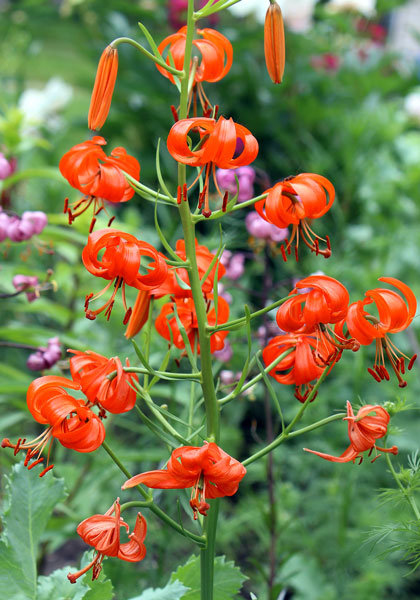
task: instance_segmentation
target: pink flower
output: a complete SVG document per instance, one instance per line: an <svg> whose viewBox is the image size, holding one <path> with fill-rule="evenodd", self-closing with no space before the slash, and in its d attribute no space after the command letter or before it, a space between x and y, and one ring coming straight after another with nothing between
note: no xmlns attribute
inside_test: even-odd
<svg viewBox="0 0 420 600"><path fill-rule="evenodd" d="M4 154L0 152L0 180L3 180L10 176L13 172L13 168L12 164L8 161Z"/></svg>
<svg viewBox="0 0 420 600"><path fill-rule="evenodd" d="M38 296L35 291L35 287L39 286L39 279L35 276L29 276L18 274L13 277L12 283L17 291L29 290L25 292L29 302L32 302L38 298Z"/></svg>
<svg viewBox="0 0 420 600"><path fill-rule="evenodd" d="M50 368L60 360L62 352L58 336L49 339L47 343L47 347L39 347L37 351L29 356L27 362L27 367L31 370L38 371Z"/></svg>
<svg viewBox="0 0 420 600"><path fill-rule="evenodd" d="M244 268L245 255L241 253L234 254L226 249L221 258L221 262L226 270L225 274L227 278L234 281L240 278L243 274L245 269Z"/></svg>
<svg viewBox="0 0 420 600"><path fill-rule="evenodd" d="M217 169L216 174L217 183L222 191L228 191L233 197L237 192L237 183L235 178L235 174L238 179L239 188L238 201L243 202L253 197L254 191L253 186L255 179L255 170L249 166L244 166L236 169Z"/></svg>
<svg viewBox="0 0 420 600"><path fill-rule="evenodd" d="M280 242L287 238L289 234L289 228L279 228L261 218L257 212L252 211L246 215L245 223L248 231L252 236L256 238L274 242Z"/></svg>

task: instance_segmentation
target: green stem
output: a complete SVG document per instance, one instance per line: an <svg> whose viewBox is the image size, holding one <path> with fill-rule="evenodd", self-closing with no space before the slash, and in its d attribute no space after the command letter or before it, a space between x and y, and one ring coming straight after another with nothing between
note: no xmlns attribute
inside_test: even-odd
<svg viewBox="0 0 420 600"><path fill-rule="evenodd" d="M207 314L197 264L195 244L195 228L188 202L182 201L179 206L180 215L184 236L186 257L190 262L189 281L197 318L202 379L201 384L204 400L207 421L206 430L208 440L217 443L219 442L219 410L215 389L212 368L212 362L210 346L210 333L207 329ZM201 584L201 600L213 600L213 579L215 546L218 512L218 500L212 500L210 510L205 522L205 536L207 540L207 544L200 554ZM192 44L194 33L194 0L188 0L187 19L187 29L185 46L184 67L185 78L181 80L180 106L179 113L180 119L185 119L187 115L189 95L188 82L192 51ZM178 163L178 185L182 187L186 182L186 166Z"/></svg>
<svg viewBox="0 0 420 600"><path fill-rule="evenodd" d="M134 40L130 38L125 37L121 37L112 41L110 45L114 48L123 43L126 43L134 47L147 57L165 69L169 72L178 77L182 80L185 76L184 71L180 71L177 69L167 64L163 59L159 59Z"/></svg>
<svg viewBox="0 0 420 600"><path fill-rule="evenodd" d="M415 500L407 488L404 487L399 478L392 464L391 458L389 453L385 453L386 460L391 473L398 486L405 497L407 501L410 505L415 515L416 519L420 522L420 512L415 501Z"/></svg>
<svg viewBox="0 0 420 600"><path fill-rule="evenodd" d="M245 325L247 321L247 317L243 317L226 322L219 326L207 326L207 330L212 332L232 329L234 327ZM269 312L288 300L296 296L296 294L293 294L279 300L268 306L253 313L250 313L249 317L251 320L258 317L263 315L268 312Z"/></svg>
<svg viewBox="0 0 420 600"><path fill-rule="evenodd" d="M290 423L283 432L268 445L252 455L241 463L246 466L261 458L276 448L288 438L293 437L312 430L338 418L343 418L342 414L333 416L301 429L295 432L291 432L294 426L302 417L307 407L315 395L320 385L327 375L330 370L328 365L324 370L320 377L305 401Z"/></svg>
<svg viewBox="0 0 420 600"><path fill-rule="evenodd" d="M139 485L136 485L137 489L147 502L147 507L159 518L183 536L188 537L202 547L206 546L206 538L193 533L187 530L180 524L175 521L162 510L153 503L153 499L151 495ZM101 445L117 466L127 478L131 478L132 476L116 455L104 441Z"/></svg>
<svg viewBox="0 0 420 600"><path fill-rule="evenodd" d="M265 193L258 196L248 200L235 205L233 208L228 211L229 213L237 211L252 205L268 196L269 195ZM215 211L211 212L213 213L208 218L201 215L193 215L193 222L198 222L204 220L209 221L207 220L212 220L222 218L227 214L222 209Z"/></svg>
<svg viewBox="0 0 420 600"><path fill-rule="evenodd" d="M254 385L263 378L265 374L269 373L273 368L291 353L296 349L292 348L282 353L263 370L263 373L260 373L253 378L249 382L239 389L234 390L229 394L223 398L219 399L219 405L221 406L233 400L236 396L245 391Z"/></svg>

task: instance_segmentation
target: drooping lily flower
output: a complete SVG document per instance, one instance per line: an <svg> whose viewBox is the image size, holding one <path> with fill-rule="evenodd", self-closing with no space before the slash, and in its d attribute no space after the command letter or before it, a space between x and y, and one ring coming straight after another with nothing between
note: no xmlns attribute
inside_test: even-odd
<svg viewBox="0 0 420 600"><path fill-rule="evenodd" d="M26 442L25 438L19 438L17 444L13 444L5 437L0 446L13 448L15 455L21 450L26 450L27 454L24 464L30 469L44 460L41 455L47 444L55 437L65 447L81 452L90 452L96 450L102 443L105 437L105 430L100 418L85 405L83 400L75 399L66 392L64 388L76 390L80 389L80 384L58 376L44 376L33 381L28 388L27 397L27 405L32 415L37 422L49 426L44 432L32 441ZM47 465L39 476L43 476L53 465L48 466L50 449L48 452ZM30 466L28 462L34 459Z"/></svg>
<svg viewBox="0 0 420 600"><path fill-rule="evenodd" d="M277 84L281 83L283 76L285 64L285 46L284 27L281 9L279 5L275 2L270 2L265 18L264 33L264 45L265 59L268 73L273 83Z"/></svg>
<svg viewBox="0 0 420 600"><path fill-rule="evenodd" d="M198 324L194 301L192 298L179 298L172 302L164 304L155 322L155 327L159 334L170 342L172 340L174 345L178 348L186 348L175 316L175 307L178 314L179 319L184 327L192 349L194 350L196 342L198 339ZM207 321L210 326L219 325L226 323L229 317L229 306L225 299L219 296L218 301L218 308L217 315L215 307L211 307L212 295L209 294L207 304ZM211 353L223 349L224 345L224 341L229 331L215 331L210 338L210 345ZM197 352L200 353L200 347L197 341Z"/></svg>
<svg viewBox="0 0 420 600"><path fill-rule="evenodd" d="M135 374L124 372L122 364L118 357L107 358L92 351L83 352L74 350L67 350L75 355L70 358L70 369L73 380L80 385L82 391L92 405L97 404L103 409L114 414L120 414L131 410L136 402L136 392L133 388L133 382L139 380ZM107 376L116 371L116 375L111 381ZM130 366L127 359L126 366Z"/></svg>
<svg viewBox="0 0 420 600"><path fill-rule="evenodd" d="M328 340L321 341L317 333L311 334L286 334L277 336L271 339L268 344L263 350L262 355L265 366L269 366L275 359L289 349L294 350L280 361L269 373L273 377L281 384L296 385L295 396L300 402L305 402L313 388L312 382L320 377L327 365L333 365L338 359L336 349Z"/></svg>
<svg viewBox="0 0 420 600"><path fill-rule="evenodd" d="M144 484L151 488L164 489L173 489L192 488L190 503L194 513L194 518L197 519L197 511L205 516L210 506L206 500L226 496L231 496L236 493L240 482L246 473L245 467L235 459L230 456L214 443L206 443L201 447L183 446L173 451L167 465L167 469L146 472L135 476L123 483L122 489L130 488L140 484Z"/></svg>
<svg viewBox="0 0 420 600"><path fill-rule="evenodd" d="M194 39L192 43L199 56L191 61L190 70L195 69L192 93L193 97L194 116L196 116L196 99L197 93L205 116L211 115L212 106L204 91L202 85L203 81L214 82L220 81L229 71L232 64L233 52L231 42L215 29L205 28L196 31L202 38ZM175 66L178 70L183 70L186 41L187 27L183 26L177 33L168 36L159 44L158 49L162 56L167 49L166 64ZM162 67L156 64L157 70L175 84L174 76Z"/></svg>
<svg viewBox="0 0 420 600"><path fill-rule="evenodd" d="M350 446L345 450L341 456L337 457L304 448L305 451L315 454L329 461L342 463L347 462L354 461L359 457L361 462L363 458L362 453L369 450L369 457L373 450L391 453L395 455L398 453L398 449L395 445L390 448L383 448L376 445L376 440L384 437L387 433L387 428L390 418L389 413L382 407L378 405L366 405L361 408L355 417L351 404L347 400L347 415L343 420L348 420L348 433L350 440ZM377 454L372 461L373 463L381 454Z"/></svg>
<svg viewBox="0 0 420 600"><path fill-rule="evenodd" d="M90 206L93 205L93 217L90 228L91 232L95 223L95 218L104 208L104 200L113 203L127 202L134 194L134 190L128 183L123 174L123 170L136 179L140 179L140 165L134 157L127 154L124 148L118 147L113 150L110 156L107 156L102 148L106 143L105 138L95 135L92 140L88 140L71 148L60 160L59 167L61 173L73 187L77 189L83 194L82 198L70 207L65 203L64 212L68 214L70 224Z"/></svg>
<svg viewBox="0 0 420 600"><path fill-rule="evenodd" d="M290 294L297 294L292 298L288 299L279 307L276 317L278 326L284 331L311 334L317 331L320 341L320 351L327 356L331 345L335 347L337 353L346 348L356 350L361 346L353 339L348 339L335 333L329 325L337 323L346 317L349 300L349 294L345 287L336 279L323 275L312 275L299 281ZM306 293L298 293L299 289L311 288Z"/></svg>
<svg viewBox="0 0 420 600"><path fill-rule="evenodd" d="M143 542L146 536L147 526L145 518L138 512L133 532L129 534L129 526L121 516L121 507L118 499L104 515L96 514L82 521L77 528L77 532L84 542L94 547L97 552L92 561L77 573L70 573L66 576L72 584L74 582L92 568L92 581L98 578L102 568L102 563L104 556L116 557L129 562L137 562L143 560L146 554L146 548ZM121 544L120 539L120 530L122 526L131 541Z"/></svg>
<svg viewBox="0 0 420 600"><path fill-rule="evenodd" d="M118 70L118 50L109 44L102 53L98 66L93 90L88 115L88 127L93 130L99 130L104 124L109 112L114 88Z"/></svg>
<svg viewBox="0 0 420 600"><path fill-rule="evenodd" d="M205 177L203 189L199 197L199 209L204 203L203 215L209 217L211 213L208 203L208 182L211 169L216 188L221 196L223 196L219 189L215 173L215 168L232 169L250 164L258 154L258 142L248 129L241 125L237 124L231 119L220 118L217 120L203 117L185 119L178 121L172 126L167 139L167 148L172 157L180 163L201 168L200 174L205 168ZM196 147L191 149L189 145L189 135L192 130L199 131L200 141ZM237 140L241 140L243 147L241 152L236 156Z"/></svg>
<svg viewBox="0 0 420 600"><path fill-rule="evenodd" d="M375 341L376 351L373 369L368 368L368 372L379 382L384 379L389 380L389 374L385 366L385 355L386 355L399 382L399 387L405 387L408 383L400 376L405 373L405 359L409 360L408 367L410 371L418 355L415 354L410 358L401 352L390 340L388 334L403 331L410 325L415 315L417 306L416 299L412 291L407 285L395 278L389 277L383 277L378 280L392 285L400 291L403 297L391 290L380 288L369 290L365 293L365 299L350 304L346 318L336 325L336 333L343 338L343 326L347 323L348 333L362 345L369 345ZM376 306L378 317L372 315L364 309L371 304Z"/></svg>
<svg viewBox="0 0 420 600"><path fill-rule="evenodd" d="M94 232L89 235L87 244L82 253L82 260L87 270L94 275L111 281L100 293L90 294L86 297L85 306L86 317L92 320L105 309L105 314L109 320L117 291L121 286L124 307L126 311L124 321L126 325L131 314L131 310L127 306L125 292L126 284L139 290L151 290L162 284L167 276L168 268L164 256L152 246L146 242L139 240L133 235L113 229L102 229ZM114 291L112 295L104 305L95 311L89 310L89 303L103 295L110 287L114 281ZM145 257L152 260L148 265L143 265ZM139 273L140 269L146 270L144 274ZM100 258L99 256L102 250L106 250Z"/></svg>
<svg viewBox="0 0 420 600"><path fill-rule="evenodd" d="M285 241L285 246L281 246L283 259L287 261L287 253L290 253L292 243L296 240L295 250L296 260L298 256L298 247L300 239L314 252L328 258L331 254L330 240L328 236L324 239L315 234L309 225L308 220L320 218L330 210L335 198L335 190L330 181L324 177L313 173L304 173L293 177L287 178L264 192L268 194L266 198L256 203L255 208L262 218L282 229L292 225L292 231L290 239ZM327 247L322 251L319 246L319 240L324 241Z"/></svg>
<svg viewBox="0 0 420 600"><path fill-rule="evenodd" d="M179 298L192 297L188 273L187 269L181 268L169 269L165 281L158 287L150 291L139 291L125 334L127 338L133 337L141 330L147 319L151 299L169 295L175 298ZM203 279L216 255L214 255L205 245L199 245L197 240L195 240L195 246L197 267L199 276L202 281L201 286L203 293L205 297L213 291L215 277L217 272L217 276L218 282L225 274L226 270L221 261L216 260L214 265L203 281ZM176 242L176 253L181 260L186 260L185 241L181 239ZM181 281L185 284L182 288Z"/></svg>

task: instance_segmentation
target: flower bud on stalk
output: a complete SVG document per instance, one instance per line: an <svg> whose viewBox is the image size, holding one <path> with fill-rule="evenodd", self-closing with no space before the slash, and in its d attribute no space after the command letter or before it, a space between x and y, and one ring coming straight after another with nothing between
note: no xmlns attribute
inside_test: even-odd
<svg viewBox="0 0 420 600"><path fill-rule="evenodd" d="M282 15L280 7L275 1L270 0L270 4L266 14L264 29L264 50L267 69L271 79L276 84L281 83L283 77L285 62L285 47L284 28Z"/></svg>
<svg viewBox="0 0 420 600"><path fill-rule="evenodd" d="M104 124L109 112L118 69L118 53L116 48L108 45L103 52L100 59L97 71L94 87L92 94L88 117L88 125L91 130L99 130Z"/></svg>

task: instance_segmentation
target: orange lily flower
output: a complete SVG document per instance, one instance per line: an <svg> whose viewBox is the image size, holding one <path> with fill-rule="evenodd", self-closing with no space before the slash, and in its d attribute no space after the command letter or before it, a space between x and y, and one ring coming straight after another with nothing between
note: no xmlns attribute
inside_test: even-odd
<svg viewBox="0 0 420 600"><path fill-rule="evenodd" d="M384 379L389 380L389 374L385 366L385 353L399 382L399 387L404 387L408 384L401 376L405 371L405 359L409 360L408 369L410 371L418 355L413 355L411 359L404 354L390 341L388 334L403 331L410 325L415 315L417 306L416 299L412 291L407 285L395 278L389 277L383 277L378 280L394 286L401 292L405 300L394 291L382 288L376 288L365 293L365 299L351 304L345 319L336 325L336 333L343 337L343 327L345 322L351 336L363 345L370 345L374 340L376 344L376 351L373 369L368 368L368 372L379 382ZM373 303L378 311L378 318L368 313L364 308Z"/></svg>
<svg viewBox="0 0 420 600"><path fill-rule="evenodd" d="M329 461L342 463L346 462L355 461L358 457L362 463L363 457L361 453L369 450L369 456L374 449L378 451L391 453L395 455L398 454L398 449L395 445L388 449L380 447L375 444L376 440L383 437L387 434L387 428L390 418L389 413L382 407L378 405L366 405L361 408L355 417L351 404L347 400L347 415L343 420L348 420L348 433L350 440L350 446L345 450L341 456L337 457L304 448L305 451L315 454ZM379 454L371 461L373 462L381 455Z"/></svg>
<svg viewBox="0 0 420 600"><path fill-rule="evenodd" d="M13 448L15 456L20 450L27 450L24 464L30 469L44 461L41 455L48 442L52 443L52 438L57 438L63 446L81 452L90 452L96 450L102 443L105 437L105 429L100 419L80 400L74 398L67 393L64 388L76 390L80 389L80 384L58 376L46 376L35 379L30 385L27 394L27 405L36 422L50 425L41 435L29 442L19 437L17 444L13 444L5 437L0 446ZM48 454L47 465L40 474L41 477L55 465L48 465L49 449ZM29 465L32 459L36 460Z"/></svg>
<svg viewBox="0 0 420 600"><path fill-rule="evenodd" d="M194 513L194 518L197 519L197 511L206 516L210 506L205 500L221 497L230 496L236 493L240 482L246 473L245 467L235 459L230 456L214 443L206 443L201 447L183 446L173 451L167 465L167 469L150 471L134 476L123 484L122 489L130 488L140 484L144 484L151 488L164 489L173 489L192 488L190 503Z"/></svg>
<svg viewBox="0 0 420 600"><path fill-rule="evenodd" d="M221 80L229 71L232 65L233 53L232 45L226 37L214 29L206 28L195 30L202 37L191 42L200 55L200 58L194 58L190 65L190 73L194 63L196 64L192 94L194 98L194 117L196 114L196 99L197 93L205 115L211 114L212 105L203 90L202 81L216 82ZM187 26L183 26L178 32L167 37L159 44L158 49L162 56L167 48L166 64L174 65L176 69L183 70L186 41ZM157 68L164 77L175 83L173 75L156 63ZM170 56L174 62L171 63Z"/></svg>
<svg viewBox="0 0 420 600"><path fill-rule="evenodd" d="M292 298L288 299L279 307L276 317L277 323L282 330L290 332L310 334L317 331L321 344L321 354L327 356L331 345L335 347L337 353L346 348L356 350L361 346L353 339L347 339L332 330L328 325L337 323L346 317L349 300L349 294L345 287L335 279L324 275L312 275L299 281L290 294L297 294ZM298 293L298 289L310 288L310 292Z"/></svg>
<svg viewBox="0 0 420 600"><path fill-rule="evenodd" d="M198 325L194 302L192 298L176 298L175 302L171 302L164 304L158 317L155 322L156 329L160 335L169 341L172 340L175 346L180 349L186 348L174 314L174 305L176 307L179 318L184 327L192 349L194 350L196 339L198 339ZM213 325L226 323L229 317L229 306L225 299L219 296L217 318L215 308L210 308L212 296L209 295L209 299L207 303L207 320L209 325ZM224 341L229 331L215 331L210 338L210 348L212 353L224 348ZM200 347L197 342L197 350L200 354Z"/></svg>
<svg viewBox="0 0 420 600"><path fill-rule="evenodd" d="M327 258L331 255L331 248L328 236L324 239L315 234L308 223L308 219L318 219L329 211L335 199L335 190L330 181L324 177L313 173L303 173L296 176L287 178L264 192L268 194L266 198L257 202L255 208L262 218L282 229L292 225L292 232L290 241L286 240L285 245L281 247L283 258L286 262L287 258L286 253L290 254L292 242L296 239L295 254L298 260L298 247L300 238L309 247L311 251L320 254ZM324 241L327 247L323 251L319 247L319 240Z"/></svg>
<svg viewBox="0 0 420 600"><path fill-rule="evenodd" d="M208 203L208 181L211 168L216 188L222 197L215 174L215 168L232 169L250 164L258 154L258 142L248 129L241 125L235 123L232 118L228 120L221 116L217 122L215 119L202 117L203 118L189 118L178 121L172 126L167 139L167 148L172 157L178 162L191 166L201 167L200 176L205 167L206 171L204 185L199 197L199 209L204 203L203 215L209 217L211 213ZM198 130L200 137L200 142L195 150L189 148L189 135L192 129ZM243 150L235 157L238 138L243 142Z"/></svg>
<svg viewBox="0 0 420 600"><path fill-rule="evenodd" d="M110 156L107 156L102 148L106 143L105 138L95 135L92 140L88 140L71 148L60 160L59 167L61 173L73 187L85 195L70 208L66 199L64 212L68 214L70 224L93 204L93 219L89 230L92 231L97 216L104 208L104 200L113 203L127 202L134 194L134 190L128 183L122 172L124 171L137 180L140 178L140 165L134 157L127 154L124 148L118 147L113 150Z"/></svg>
<svg viewBox="0 0 420 600"><path fill-rule="evenodd" d="M118 357L107 358L92 351L83 352L74 350L67 350L75 355L70 358L70 369L73 380L78 383L91 404L97 404L103 409L114 414L120 414L131 410L136 402L136 392L132 384L139 379L135 374L124 372L122 364ZM107 376L116 370L116 376L110 381ZM126 367L130 366L127 358Z"/></svg>
<svg viewBox="0 0 420 600"><path fill-rule="evenodd" d="M336 355L336 348L326 340L322 344L316 334L309 335L305 334L284 334L272 338L263 350L262 355L265 366L269 366L276 358L289 349L294 350L280 361L269 373L273 377L281 384L296 386L295 397L301 402L305 402L313 388L311 382L319 378L326 367ZM312 400L316 399L316 393ZM336 358L332 364L336 362Z"/></svg>
<svg viewBox="0 0 420 600"><path fill-rule="evenodd" d="M166 295L170 295L176 298L192 297L192 293L190 289L185 289L178 283L179 279L189 286L189 281L188 270L181 268L177 268L175 277L175 269L169 269L166 280L156 289L149 291L139 291L125 334L126 338L132 338L141 330L146 321L148 316L151 297L158 298ZM195 245L197 266L200 280L203 278L215 256L206 246L197 244L199 243L195 239ZM214 280L216 274L219 281L225 273L225 268L218 259L213 267L201 285L204 296L213 292ZM176 242L176 253L182 260L186 260L185 244L185 240L181 239Z"/></svg>
<svg viewBox="0 0 420 600"><path fill-rule="evenodd" d="M118 289L122 287L123 304L126 311L124 321L126 325L131 314L131 309L127 308L125 289L126 284L139 290L152 290L162 284L166 278L168 269L164 256L148 243L140 240L127 233L112 229L104 229L93 232L89 235L87 244L82 253L82 260L87 270L94 275L110 281L108 285L100 292L95 295L90 294L86 297L85 306L86 317L93 321L100 312L104 310L108 320L109 319ZM89 303L103 295L110 287L114 281L114 291L110 299L101 307L95 311L89 310ZM145 256L153 260L147 266L147 273L142 275L138 272L142 266L142 260ZM100 259L99 256L102 250L106 250Z"/></svg>
<svg viewBox="0 0 420 600"><path fill-rule="evenodd" d="M274 1L270 0L270 4L266 13L264 29L264 47L266 66L271 79L276 84L281 83L283 76L285 64L285 46L284 27L281 9L279 5Z"/></svg>
<svg viewBox="0 0 420 600"><path fill-rule="evenodd" d="M104 556L116 557L129 562L137 562L143 560L146 554L146 548L144 542L147 530L146 519L138 513L133 531L128 536L131 541L120 544L120 530L122 526L128 534L129 526L121 516L121 508L118 497L116 501L104 515L96 514L82 521L77 528L77 532L84 542L94 547L97 552L93 559L86 567L75 573L69 573L67 577L71 583L75 583L77 579L83 575L92 568L92 581L98 578L102 568L102 563Z"/></svg>
<svg viewBox="0 0 420 600"><path fill-rule="evenodd" d="M118 69L118 50L109 44L102 53L98 66L88 114L88 127L93 130L99 130L104 124L109 112Z"/></svg>

